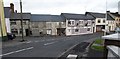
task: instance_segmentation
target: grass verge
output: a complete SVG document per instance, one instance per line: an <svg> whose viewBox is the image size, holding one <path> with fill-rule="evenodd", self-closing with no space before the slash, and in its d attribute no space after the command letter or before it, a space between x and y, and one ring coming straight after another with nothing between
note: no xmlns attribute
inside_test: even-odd
<svg viewBox="0 0 120 59"><path fill-rule="evenodd" d="M97 51L103 51L104 49L104 45L103 47L104 40L100 39L96 39L92 45L91 48Z"/></svg>

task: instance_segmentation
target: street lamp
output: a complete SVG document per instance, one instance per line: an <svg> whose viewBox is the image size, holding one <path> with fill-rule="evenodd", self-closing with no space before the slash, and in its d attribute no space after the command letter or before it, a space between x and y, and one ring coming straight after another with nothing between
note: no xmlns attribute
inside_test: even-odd
<svg viewBox="0 0 120 59"><path fill-rule="evenodd" d="M21 28L22 34L22 38L21 42L22 42L26 41L24 39L23 28L23 20L22 9L22 1L20 0L20 8L21 14L20 12L21 20Z"/></svg>

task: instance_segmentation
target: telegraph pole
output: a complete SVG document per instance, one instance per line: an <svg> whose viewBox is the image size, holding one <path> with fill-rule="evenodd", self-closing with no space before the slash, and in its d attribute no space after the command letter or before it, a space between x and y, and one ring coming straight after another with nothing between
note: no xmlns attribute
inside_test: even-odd
<svg viewBox="0 0 120 59"><path fill-rule="evenodd" d="M108 28L107 27L107 0L106 1L106 9L105 20L105 29L104 34L105 36Z"/></svg>
<svg viewBox="0 0 120 59"><path fill-rule="evenodd" d="M21 28L22 34L22 38L21 42L22 42L26 41L24 39L23 28L23 19L22 8L22 1L20 0L20 8L21 14L20 12L21 20Z"/></svg>

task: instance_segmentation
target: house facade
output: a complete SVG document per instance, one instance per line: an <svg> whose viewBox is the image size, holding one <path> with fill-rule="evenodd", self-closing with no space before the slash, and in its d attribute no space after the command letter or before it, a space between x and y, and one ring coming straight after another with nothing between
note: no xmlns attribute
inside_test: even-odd
<svg viewBox="0 0 120 59"><path fill-rule="evenodd" d="M22 36L22 32L21 23L21 17L20 13L12 13L11 15L10 22L11 32L17 36ZM25 13L21 14L23 15L23 32L24 36L29 36L30 34L30 25L29 27L30 23L30 19L31 15L30 13Z"/></svg>
<svg viewBox="0 0 120 59"><path fill-rule="evenodd" d="M78 35L85 34L89 34L94 32L94 18L89 16L86 16L82 14L76 14L66 13L62 13L61 16L63 16L66 21L66 33L65 31L66 35L66 36L71 35Z"/></svg>
<svg viewBox="0 0 120 59"><path fill-rule="evenodd" d="M110 16L111 14L111 17L115 19L115 23L116 27L120 27L120 14L119 16L118 12L114 13L109 11L110 12L108 12Z"/></svg>
<svg viewBox="0 0 120 59"><path fill-rule="evenodd" d="M107 21L105 17L107 15L105 13L101 13L91 12L86 12L86 15L89 15L95 18L95 32L100 32L104 30L102 29L108 29L108 31L114 31L115 27L115 21L108 13L107 16Z"/></svg>
<svg viewBox="0 0 120 59"><path fill-rule="evenodd" d="M32 36L36 36L45 35L59 35L64 34L65 28L65 22L63 18L59 15L50 15L36 14L32 14L31 19L31 26L30 27L32 32Z"/></svg>
<svg viewBox="0 0 120 59"><path fill-rule="evenodd" d="M10 7L4 7L5 20L6 27L7 33L11 33L10 22L10 16L11 12L10 11Z"/></svg>

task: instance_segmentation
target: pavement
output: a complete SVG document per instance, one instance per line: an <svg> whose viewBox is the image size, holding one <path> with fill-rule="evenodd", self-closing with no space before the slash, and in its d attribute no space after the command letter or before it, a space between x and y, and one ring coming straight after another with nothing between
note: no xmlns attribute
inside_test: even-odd
<svg viewBox="0 0 120 59"><path fill-rule="evenodd" d="M95 33L93 34L82 35L76 36L69 36L65 37L67 36L50 37L25 37L27 38L24 38L28 40L24 42L20 42L18 41L22 39L17 39L16 37L16 41L15 39L11 44L10 40L9 42L4 42L3 44L2 51L2 55L0 55L2 58L3 56L3 59L8 57L10 59L9 57L17 59L17 58L14 57L18 57L24 59L24 57L29 57L27 58L37 57L32 59L41 58L42 58L42 57L46 59L47 57L55 59L56 58L58 58L65 54L67 50L68 51L74 47L78 44L80 44L82 42L90 42L99 37L101 37L101 33Z"/></svg>

